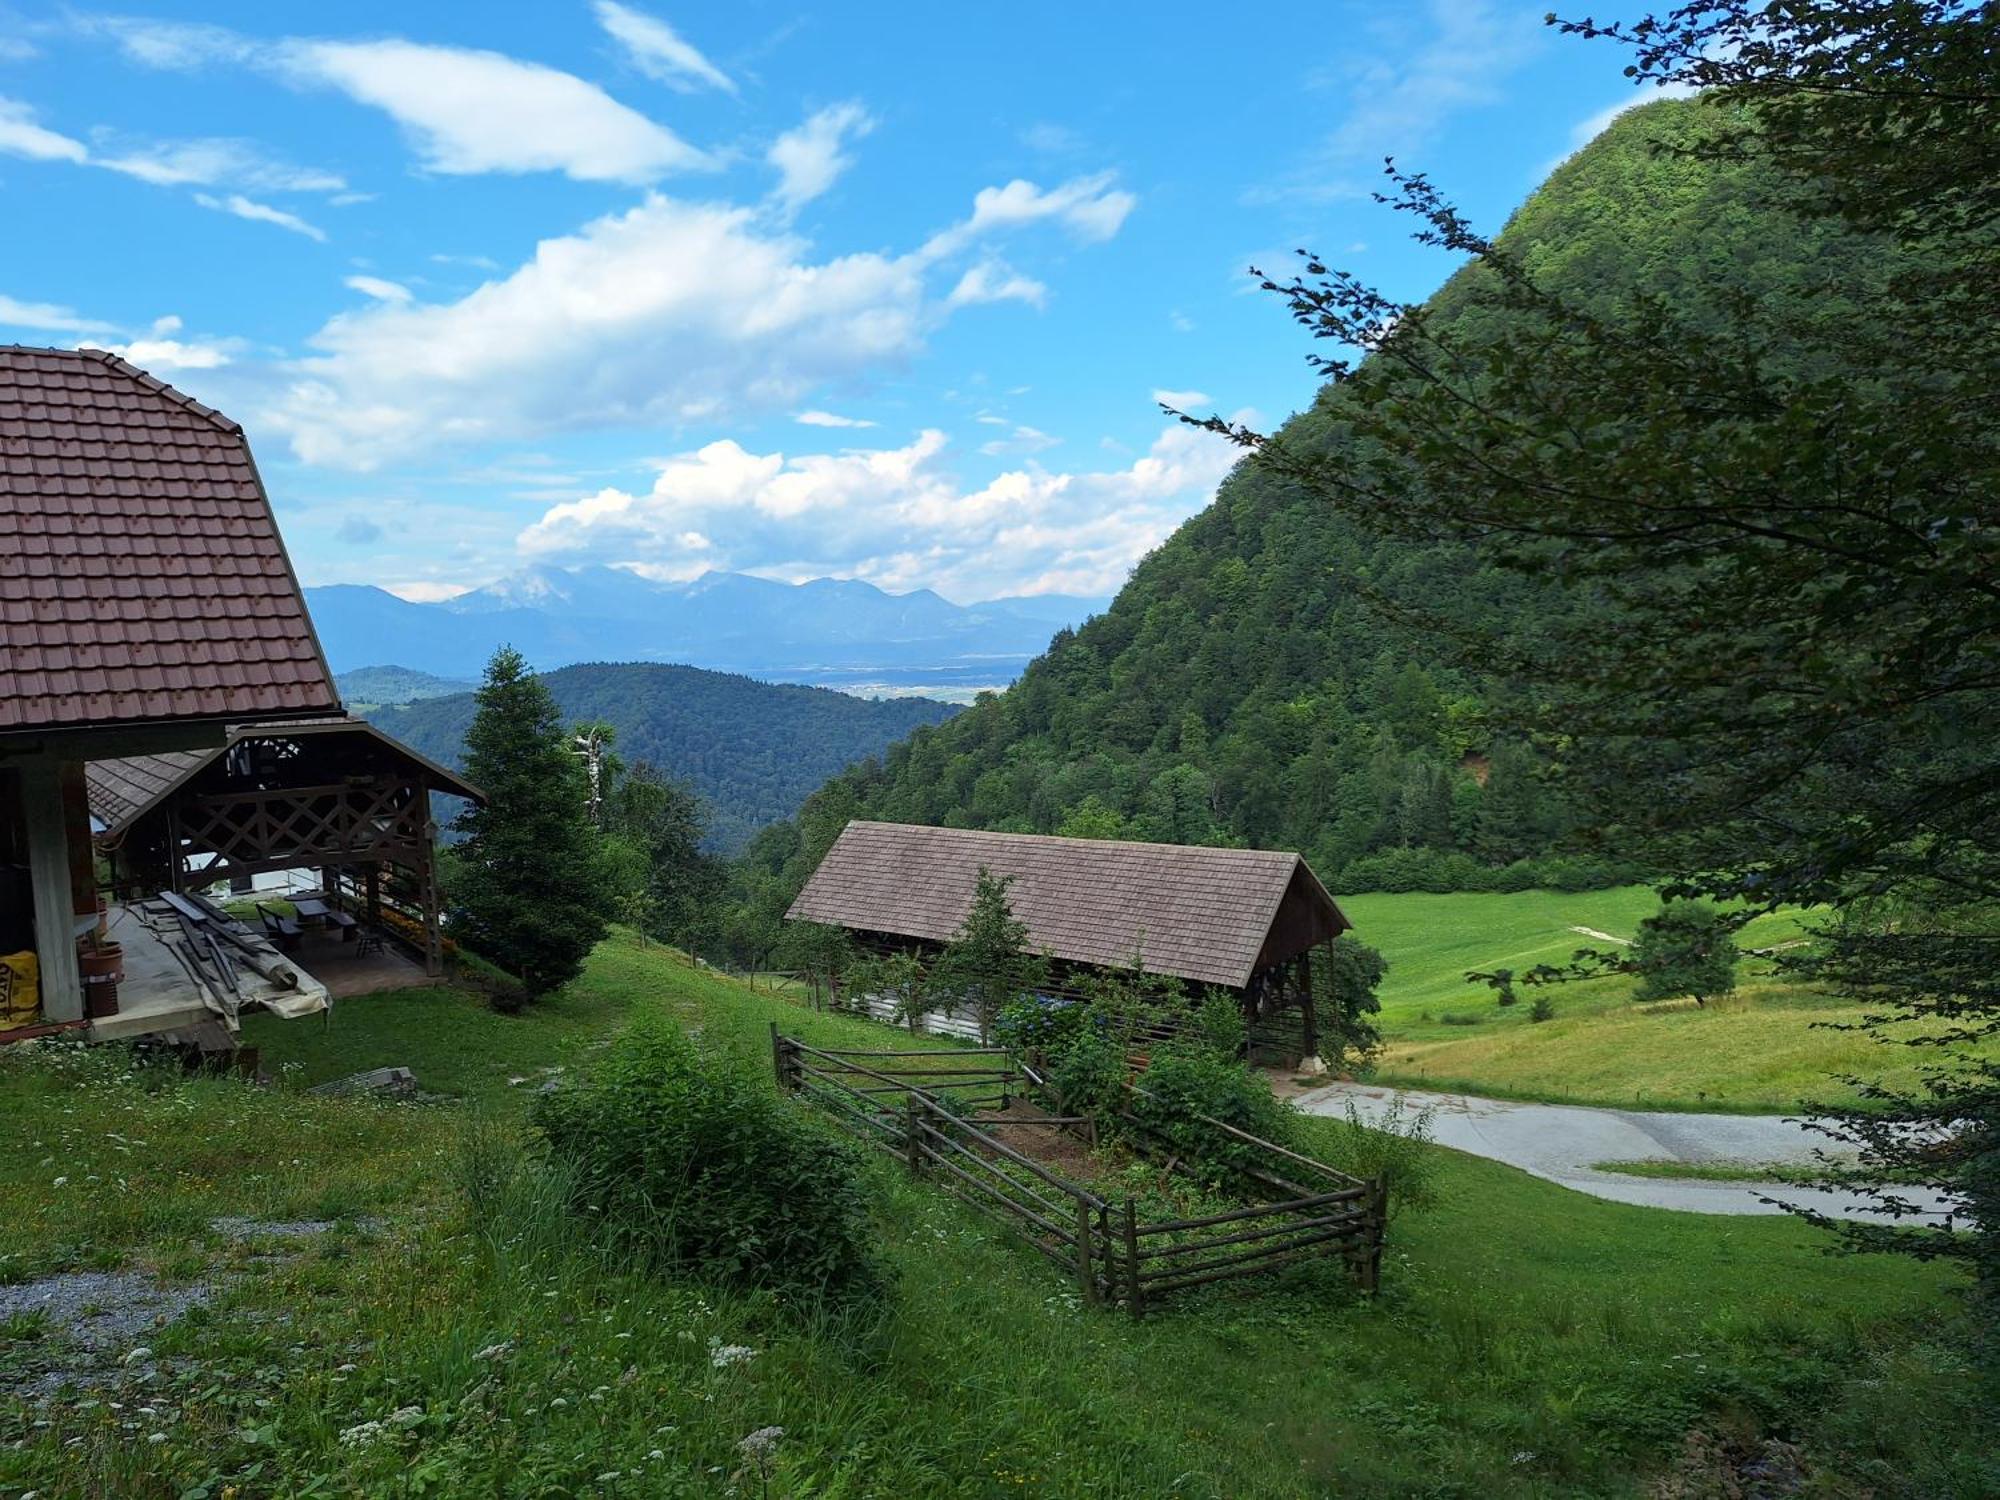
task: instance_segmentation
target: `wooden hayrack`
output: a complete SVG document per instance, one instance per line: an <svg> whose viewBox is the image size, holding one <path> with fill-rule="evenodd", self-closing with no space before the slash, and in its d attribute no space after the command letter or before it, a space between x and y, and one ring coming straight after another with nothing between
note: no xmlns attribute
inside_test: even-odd
<svg viewBox="0 0 2000 1500"><path fill-rule="evenodd" d="M1260 1164L1239 1170L1271 1199L1206 1216L1166 1220L1146 1220L1131 1197L1115 1203L1053 1172L994 1136L993 1129L1023 1126L1078 1130L1091 1122L1077 1116L1011 1116L1003 1122L977 1120L972 1110L1007 1107L1035 1081L1004 1049L826 1051L783 1034L771 1023L773 1063L780 1086L821 1106L846 1128L948 1193L997 1219L1072 1275L1086 1304L1123 1304L1135 1318L1174 1292L1252 1276L1321 1256L1340 1255L1365 1291L1378 1287L1386 1203L1382 1179L1362 1181L1204 1115L1198 1121L1256 1150Z"/></svg>

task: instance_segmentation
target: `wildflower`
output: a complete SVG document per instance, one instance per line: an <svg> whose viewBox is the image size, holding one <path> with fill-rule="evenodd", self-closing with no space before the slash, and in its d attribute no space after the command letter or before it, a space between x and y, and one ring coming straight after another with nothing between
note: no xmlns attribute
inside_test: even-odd
<svg viewBox="0 0 2000 1500"><path fill-rule="evenodd" d="M739 1450L748 1459L763 1465L771 1458L784 1434L782 1426L768 1426L756 1430L742 1438L737 1445Z"/></svg>
<svg viewBox="0 0 2000 1500"><path fill-rule="evenodd" d="M747 1362L756 1356L757 1351L749 1346L717 1344L711 1347L711 1364L714 1369L725 1369Z"/></svg>
<svg viewBox="0 0 2000 1500"><path fill-rule="evenodd" d="M504 1358L512 1352L515 1346L512 1341L504 1341L486 1347L477 1352L473 1357L475 1361L496 1361Z"/></svg>
<svg viewBox="0 0 2000 1500"><path fill-rule="evenodd" d="M152 1357L152 1351L147 1346L138 1346L133 1349L125 1356L123 1363L128 1366L134 1365Z"/></svg>
<svg viewBox="0 0 2000 1500"><path fill-rule="evenodd" d="M421 1406L411 1405L400 1408L393 1412L387 1420L391 1426L403 1429L414 1427L424 1420L424 1412Z"/></svg>
<svg viewBox="0 0 2000 1500"><path fill-rule="evenodd" d="M166 1433L156 1431L148 1435L146 1441L150 1444L156 1444L166 1442Z"/></svg>
<svg viewBox="0 0 2000 1500"><path fill-rule="evenodd" d="M381 1421L370 1421L345 1429L339 1434L338 1441L340 1445L351 1447L365 1446L378 1440L385 1435L386 1429Z"/></svg>
<svg viewBox="0 0 2000 1500"><path fill-rule="evenodd" d="M64 1187L68 1183L69 1179L67 1175L56 1176L51 1185L56 1188Z"/></svg>

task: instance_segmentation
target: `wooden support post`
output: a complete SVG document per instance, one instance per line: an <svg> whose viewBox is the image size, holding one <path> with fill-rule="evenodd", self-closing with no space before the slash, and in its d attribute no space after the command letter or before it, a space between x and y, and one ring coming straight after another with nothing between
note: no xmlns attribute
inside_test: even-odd
<svg viewBox="0 0 2000 1500"><path fill-rule="evenodd" d="M921 1175L922 1169L922 1103L913 1089L905 1094L906 1161L912 1175Z"/></svg>
<svg viewBox="0 0 2000 1500"><path fill-rule="evenodd" d="M1136 1321L1143 1316L1143 1291L1138 1250L1137 1217L1135 1203L1128 1197L1124 1204L1124 1233L1128 1306L1131 1315Z"/></svg>
<svg viewBox="0 0 2000 1500"><path fill-rule="evenodd" d="M1368 1212L1369 1219L1367 1236L1360 1258L1358 1277L1362 1290L1373 1293L1379 1290L1380 1270L1386 1226L1387 1181L1385 1177L1378 1176L1369 1181Z"/></svg>
<svg viewBox="0 0 2000 1500"><path fill-rule="evenodd" d="M1301 1000L1303 1020L1303 1042L1307 1057L1317 1054L1319 1040L1312 978L1313 952L1309 949L1301 958Z"/></svg>
<svg viewBox="0 0 2000 1500"><path fill-rule="evenodd" d="M1094 1305L1099 1301L1092 1249L1092 1213L1089 1201L1081 1196L1076 1198L1077 1218L1077 1264L1082 1296L1086 1305Z"/></svg>
<svg viewBox="0 0 2000 1500"><path fill-rule="evenodd" d="M420 856L420 868L417 873L424 908L426 973L432 978L443 974L443 958L441 920L441 894L436 875L436 838L438 830L434 821L426 817ZM416 795L428 800L428 792L420 787Z"/></svg>
<svg viewBox="0 0 2000 1500"><path fill-rule="evenodd" d="M788 1049L786 1039L781 1036L777 1020L772 1020L769 1025L774 1069L777 1083L780 1088L789 1090L795 1085L795 1079L788 1060Z"/></svg>
<svg viewBox="0 0 2000 1500"><path fill-rule="evenodd" d="M21 802L26 840L43 1020L51 1022L75 1021L84 1018L83 990L77 952L77 926L72 877L71 829L62 794L62 764L38 756L23 763L20 778Z"/></svg>

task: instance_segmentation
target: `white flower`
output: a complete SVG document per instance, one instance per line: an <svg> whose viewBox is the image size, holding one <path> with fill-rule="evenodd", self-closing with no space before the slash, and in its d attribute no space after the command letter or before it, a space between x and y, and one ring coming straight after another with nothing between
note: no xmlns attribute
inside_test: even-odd
<svg viewBox="0 0 2000 1500"><path fill-rule="evenodd" d="M338 1442L343 1446L362 1446L376 1441L385 1435L386 1430L380 1421L369 1421L343 1430L339 1435Z"/></svg>
<svg viewBox="0 0 2000 1500"><path fill-rule="evenodd" d="M64 1187L68 1183L69 1179L67 1175L56 1176L51 1185L56 1188Z"/></svg>
<svg viewBox="0 0 2000 1500"><path fill-rule="evenodd" d="M503 1359L512 1352L515 1346L512 1341L504 1341L486 1347L477 1352L473 1357L475 1361L493 1361Z"/></svg>
<svg viewBox="0 0 2000 1500"><path fill-rule="evenodd" d="M748 1346L730 1344L711 1347L711 1365L717 1369L723 1369L747 1362L756 1356L757 1350Z"/></svg>
<svg viewBox="0 0 2000 1500"><path fill-rule="evenodd" d="M162 1432L153 1432L147 1436L146 1441L150 1444L156 1444L166 1442L166 1434Z"/></svg>
<svg viewBox="0 0 2000 1500"><path fill-rule="evenodd" d="M151 1358L152 1352L147 1346L138 1346L131 1350L125 1357L123 1361L125 1365L130 1366Z"/></svg>
<svg viewBox="0 0 2000 1500"><path fill-rule="evenodd" d="M394 1427L405 1429L415 1426L423 1420L424 1414L423 1407L416 1405L408 1405L395 1410L386 1421Z"/></svg>
<svg viewBox="0 0 2000 1500"><path fill-rule="evenodd" d="M767 1462L775 1451L784 1434L782 1426L768 1426L752 1432L740 1440L737 1446L745 1457L761 1464Z"/></svg>

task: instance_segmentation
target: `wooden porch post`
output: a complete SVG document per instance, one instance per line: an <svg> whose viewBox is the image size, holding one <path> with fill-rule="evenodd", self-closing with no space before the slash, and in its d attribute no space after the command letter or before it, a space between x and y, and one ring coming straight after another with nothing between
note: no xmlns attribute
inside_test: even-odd
<svg viewBox="0 0 2000 1500"><path fill-rule="evenodd" d="M1313 950L1309 948L1301 957L1301 1000L1303 1019L1303 1039L1307 1056L1316 1056L1318 1049L1318 1034L1312 972Z"/></svg>
<svg viewBox="0 0 2000 1500"><path fill-rule="evenodd" d="M424 839L420 856L419 881L424 910L426 974L436 978L443 974L443 961L440 910L441 901L436 875L436 845L437 827L435 821L427 817L424 823ZM428 799L428 791L420 787L417 794Z"/></svg>
<svg viewBox="0 0 2000 1500"><path fill-rule="evenodd" d="M69 1022L83 1018L83 992L76 945L76 917L71 866L70 830L63 794L63 763L36 756L21 763L20 786L28 857L43 1019Z"/></svg>

